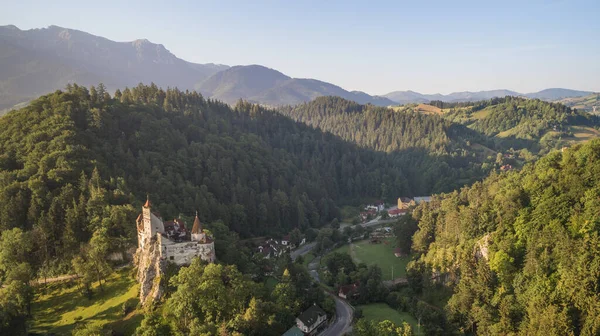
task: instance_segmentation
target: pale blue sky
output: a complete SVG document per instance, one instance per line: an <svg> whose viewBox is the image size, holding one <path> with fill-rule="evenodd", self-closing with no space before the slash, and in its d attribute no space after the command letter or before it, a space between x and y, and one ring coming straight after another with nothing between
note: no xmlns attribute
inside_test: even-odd
<svg viewBox="0 0 600 336"><path fill-rule="evenodd" d="M180 58L198 63L259 64L274 68L293 77L309 77L331 82L349 90L361 90L371 94L382 94L397 90L412 90L424 93L505 89L527 92L553 87L600 91L600 0L576 1L362 1L166 1L58 0L52 1L0 0L0 25L14 24L23 29L45 27L52 24L77 29L119 41L127 41L142 38L162 44Z"/></svg>

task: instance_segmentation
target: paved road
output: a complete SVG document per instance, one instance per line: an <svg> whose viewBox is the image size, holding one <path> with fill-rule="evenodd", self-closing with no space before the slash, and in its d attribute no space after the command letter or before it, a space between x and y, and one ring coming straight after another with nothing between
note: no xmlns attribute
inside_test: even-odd
<svg viewBox="0 0 600 336"><path fill-rule="evenodd" d="M330 324L328 328L319 335L322 336L333 336L344 335L352 330L351 326L353 318L353 311L351 307L347 302L332 294L328 294L335 300L336 306L336 318L334 322Z"/></svg>
<svg viewBox="0 0 600 336"><path fill-rule="evenodd" d="M336 318L334 322L329 325L327 329L320 333L319 336L336 336L351 332L352 328L353 314L353 309L346 301L331 293L327 293L334 299L336 306ZM317 256L308 266L309 272L316 282L321 282L318 272L318 268L320 263L320 256ZM298 256L307 254L309 252L315 247L315 242L306 244L296 250L291 252L291 257L294 261ZM369 222L358 225L360 225L366 228L367 227L379 225L396 221L398 219L393 219L381 220L379 217Z"/></svg>
<svg viewBox="0 0 600 336"><path fill-rule="evenodd" d="M326 292L334 299L336 306L336 318L334 322L329 325L327 329L320 333L319 336L335 336L342 335L352 330L353 310L351 306L345 301L341 299L336 295ZM314 259L308 266L309 272L316 282L320 282L319 274L317 270L320 263L320 256Z"/></svg>
<svg viewBox="0 0 600 336"><path fill-rule="evenodd" d="M291 252L290 255L293 261L294 260L298 257L298 256L307 254L309 252L315 247L316 243L314 242L313 242L301 246L301 247Z"/></svg>

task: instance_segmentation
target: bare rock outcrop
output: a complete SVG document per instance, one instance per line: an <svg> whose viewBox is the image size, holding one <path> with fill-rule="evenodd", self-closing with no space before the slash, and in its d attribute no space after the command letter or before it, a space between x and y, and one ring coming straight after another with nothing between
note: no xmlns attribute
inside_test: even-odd
<svg viewBox="0 0 600 336"><path fill-rule="evenodd" d="M135 258L135 261L138 268L137 279L140 284L140 302L143 304L156 301L160 299L163 293L160 283L160 279L166 268L166 261L161 259L160 248L160 242L154 237L142 248L138 248Z"/></svg>

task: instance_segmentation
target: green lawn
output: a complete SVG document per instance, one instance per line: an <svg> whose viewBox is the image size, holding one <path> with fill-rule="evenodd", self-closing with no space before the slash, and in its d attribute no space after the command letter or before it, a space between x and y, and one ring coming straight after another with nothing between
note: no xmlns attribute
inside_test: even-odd
<svg viewBox="0 0 600 336"><path fill-rule="evenodd" d="M49 285L45 288L39 287L33 304L31 332L38 333L53 333L59 335L70 335L72 330L76 327L77 323L90 323L94 325L104 325L126 335L131 335L141 321L142 315L134 312L125 317L121 313L123 303L129 300L134 301L134 307L138 301L139 285L129 275L130 269L123 269L110 276L104 287L103 292L95 283L93 297L89 299L82 295L75 283L57 283Z"/></svg>
<svg viewBox="0 0 600 336"><path fill-rule="evenodd" d="M350 254L355 262L358 263L362 262L368 265L378 265L382 270L383 280L392 280L392 265L393 267L393 278L406 277L406 267L411 258L410 256L401 257L399 258L394 256L395 244L395 240L392 238L387 238L382 241L382 243L376 244L371 243L369 239L355 242L351 244L347 244L333 250L329 253L343 253Z"/></svg>
<svg viewBox="0 0 600 336"><path fill-rule="evenodd" d="M394 256L395 242L393 238L387 238L382 243L376 244L371 243L370 240L363 240L346 246L354 261L358 263L362 262L368 265L377 264L382 270L383 280L392 280L392 266L393 268L393 278L406 277L406 266L411 259L410 256L401 257L399 258Z"/></svg>
<svg viewBox="0 0 600 336"><path fill-rule="evenodd" d="M363 317L369 320L378 321L389 320L399 326L404 322L406 322L410 324L412 328L415 335L422 335L417 333L418 330L417 321L413 316L406 312L400 312L390 307L384 303L372 303L372 304L356 306L363 311Z"/></svg>

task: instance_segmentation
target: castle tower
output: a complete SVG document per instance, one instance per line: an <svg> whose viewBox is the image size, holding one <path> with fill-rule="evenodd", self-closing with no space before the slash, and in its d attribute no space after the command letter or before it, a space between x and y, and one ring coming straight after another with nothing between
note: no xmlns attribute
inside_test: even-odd
<svg viewBox="0 0 600 336"><path fill-rule="evenodd" d="M151 203L148 196L146 203L145 203L142 208L141 223L138 224L138 245L141 249L152 237L155 237L157 233L164 233L164 225L161 219L152 213L151 208Z"/></svg>
<svg viewBox="0 0 600 336"><path fill-rule="evenodd" d="M202 224L199 219L197 212L196 213L191 233L191 239L192 241L205 242L206 240L206 235L203 231Z"/></svg>

